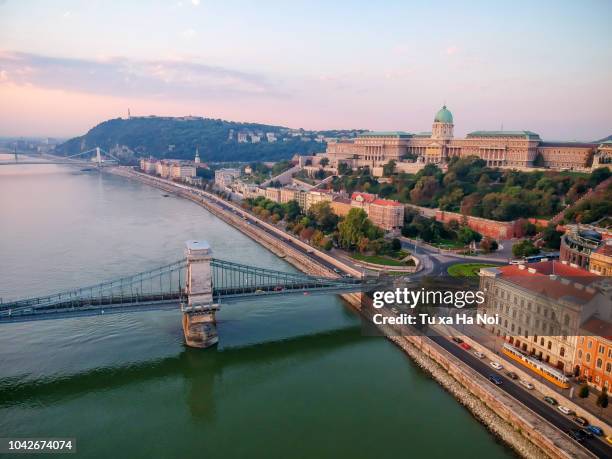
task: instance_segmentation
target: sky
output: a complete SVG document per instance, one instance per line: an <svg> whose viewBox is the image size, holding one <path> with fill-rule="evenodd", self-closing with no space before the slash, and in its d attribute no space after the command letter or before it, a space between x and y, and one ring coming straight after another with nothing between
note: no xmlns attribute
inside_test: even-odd
<svg viewBox="0 0 612 459"><path fill-rule="evenodd" d="M531 130L550 140L596 140L612 133L612 0L468 1L284 1L126 0L122 1L0 0L0 136L79 136L103 120L131 115L200 116L314 129L356 128L382 130L429 131L436 111L445 103L454 115L455 137L476 130Z"/></svg>

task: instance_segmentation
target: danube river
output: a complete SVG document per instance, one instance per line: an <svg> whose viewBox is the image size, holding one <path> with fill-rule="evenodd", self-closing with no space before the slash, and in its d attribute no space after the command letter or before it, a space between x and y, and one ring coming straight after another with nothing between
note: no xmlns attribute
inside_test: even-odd
<svg viewBox="0 0 612 459"><path fill-rule="evenodd" d="M183 344L180 313L168 311L57 320L0 326L0 437L76 437L79 457L102 458L325 458L394 458L403 456L440 458L509 457L513 455L461 406L385 338L362 336L359 318L335 296L260 298L224 306L218 315L219 347L208 350L187 349ZM195 204L123 178L52 165L0 166L0 296L5 300L91 284L165 264L183 257L184 240L201 237L209 241L217 257L286 271L293 268Z"/></svg>

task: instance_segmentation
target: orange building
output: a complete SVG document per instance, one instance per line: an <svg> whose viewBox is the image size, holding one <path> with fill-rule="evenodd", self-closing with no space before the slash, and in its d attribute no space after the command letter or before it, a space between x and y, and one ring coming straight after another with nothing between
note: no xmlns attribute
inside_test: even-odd
<svg viewBox="0 0 612 459"><path fill-rule="evenodd" d="M609 392L612 381L612 324L597 318L591 318L583 324L580 330L581 335L578 339L575 364L581 376L586 379L589 385L593 386L600 391L605 387Z"/></svg>

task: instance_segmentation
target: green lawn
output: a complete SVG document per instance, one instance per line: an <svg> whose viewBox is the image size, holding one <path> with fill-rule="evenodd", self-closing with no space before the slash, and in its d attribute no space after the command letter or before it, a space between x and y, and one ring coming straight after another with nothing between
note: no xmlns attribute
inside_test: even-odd
<svg viewBox="0 0 612 459"><path fill-rule="evenodd" d="M352 253L351 257L357 260L375 264L391 266L405 266L405 263L401 262L401 261L386 257L385 256L373 255L370 256L357 253Z"/></svg>
<svg viewBox="0 0 612 459"><path fill-rule="evenodd" d="M477 277L480 269L488 267L494 267L495 265L488 264L482 263L463 263L453 265L448 268L448 273L453 277Z"/></svg>
<svg viewBox="0 0 612 459"><path fill-rule="evenodd" d="M437 241L432 244L434 245L441 248L454 249L458 249L463 248L467 245L458 241L454 241L445 239L441 239Z"/></svg>

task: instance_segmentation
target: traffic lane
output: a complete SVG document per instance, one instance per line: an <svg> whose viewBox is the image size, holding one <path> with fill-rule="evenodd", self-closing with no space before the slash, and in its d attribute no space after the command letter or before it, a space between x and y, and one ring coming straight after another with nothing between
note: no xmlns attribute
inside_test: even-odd
<svg viewBox="0 0 612 459"><path fill-rule="evenodd" d="M256 224L261 229L278 240L292 244L292 248L296 249L308 257L313 259L327 268L333 271L336 266L314 253L310 253L307 249L294 243L290 238L281 236L279 234L263 225L260 225L258 220L247 213L243 211L242 215L246 218L248 222ZM215 200L209 200L208 201L216 205L222 209L229 212L234 212L234 209ZM347 273L341 270L344 274Z"/></svg>
<svg viewBox="0 0 612 459"><path fill-rule="evenodd" d="M508 379L503 372L499 372L491 367L488 360L484 359L479 359L472 355L470 351L466 351L453 342L442 336L432 336L431 339L445 349L482 375L488 378L489 375L493 374L502 378L503 384L497 387L501 389L561 430L565 433L569 430L582 428L580 426L557 410L557 408L547 404L543 401L533 396L528 392ZM600 440L594 439L587 439L582 445L599 457L612 457L612 447L605 444Z"/></svg>

